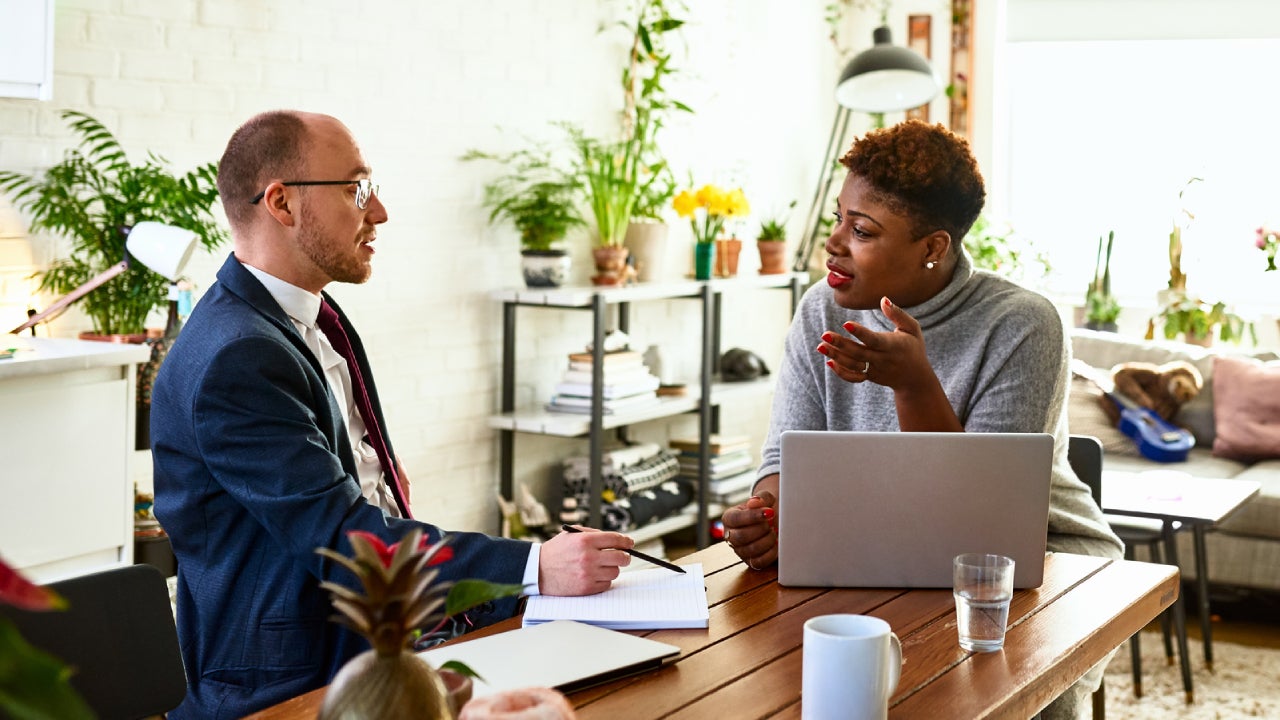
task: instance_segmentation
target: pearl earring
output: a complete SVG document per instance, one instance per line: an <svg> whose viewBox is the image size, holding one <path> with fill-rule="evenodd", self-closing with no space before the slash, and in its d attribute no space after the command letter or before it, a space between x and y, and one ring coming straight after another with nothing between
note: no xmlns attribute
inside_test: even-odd
<svg viewBox="0 0 1280 720"><path fill-rule="evenodd" d="M930 270L934 268L936 264L934 261L930 261L925 264L925 268Z"/></svg>

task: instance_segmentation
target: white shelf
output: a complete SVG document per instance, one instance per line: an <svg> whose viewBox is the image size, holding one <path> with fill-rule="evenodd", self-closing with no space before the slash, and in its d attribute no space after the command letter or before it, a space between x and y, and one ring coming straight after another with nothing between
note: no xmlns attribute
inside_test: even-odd
<svg viewBox="0 0 1280 720"><path fill-rule="evenodd" d="M507 413L496 414L489 417L488 426L494 429L564 437L577 437L590 433L590 413L557 412L544 409L531 408ZM695 385L689 384L690 393L682 396L660 396L657 404L638 409L603 415L602 428L610 429L698 410L700 394L692 390ZM739 382L715 383L712 387L712 402L716 404L731 400L765 395L773 391L774 382L768 377L757 380Z"/></svg>
<svg viewBox="0 0 1280 720"><path fill-rule="evenodd" d="M679 513L649 524L625 534L634 539L637 544L660 538L670 533L693 526L697 521L697 506L696 502L685 507Z"/></svg>
<svg viewBox="0 0 1280 720"><path fill-rule="evenodd" d="M597 295L603 297L606 304L685 297L697 297L701 292L702 286L709 284L716 292L738 288L746 289L753 288L785 287L791 284L793 278L799 278L803 284L808 285L808 273L785 273L773 275L748 275L704 281L682 280L638 284L622 287L568 286L564 287L531 289L523 287L504 288L490 292L490 297L495 300L530 305L571 308L589 307Z"/></svg>

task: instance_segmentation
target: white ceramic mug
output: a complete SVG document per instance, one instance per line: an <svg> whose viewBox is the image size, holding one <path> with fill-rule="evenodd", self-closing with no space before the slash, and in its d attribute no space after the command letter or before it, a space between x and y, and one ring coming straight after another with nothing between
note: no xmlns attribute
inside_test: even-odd
<svg viewBox="0 0 1280 720"><path fill-rule="evenodd" d="M872 720L886 718L889 699L898 684L902 663L901 644L887 622L875 617L850 614L833 614L810 618L804 625L802 668L802 717L806 720Z"/></svg>

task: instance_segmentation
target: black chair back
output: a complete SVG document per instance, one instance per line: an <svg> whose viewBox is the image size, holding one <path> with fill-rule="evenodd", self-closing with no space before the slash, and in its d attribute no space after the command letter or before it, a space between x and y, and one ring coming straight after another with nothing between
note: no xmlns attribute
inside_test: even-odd
<svg viewBox="0 0 1280 720"><path fill-rule="evenodd" d="M1068 454L1069 463L1076 474L1090 489L1094 501L1101 508L1102 500L1103 445L1097 437L1082 435L1071 435L1069 439Z"/></svg>
<svg viewBox="0 0 1280 720"><path fill-rule="evenodd" d="M186 693L186 679L165 577L155 567L143 564L112 569L49 584L69 602L65 611L31 612L0 605L0 613L12 619L26 642L57 657L75 669L70 682L102 720L128 720L167 713L181 703Z"/></svg>

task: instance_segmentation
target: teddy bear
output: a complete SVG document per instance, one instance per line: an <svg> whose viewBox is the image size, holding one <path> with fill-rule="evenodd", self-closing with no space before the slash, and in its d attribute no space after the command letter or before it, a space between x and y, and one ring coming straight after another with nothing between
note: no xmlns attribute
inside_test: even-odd
<svg viewBox="0 0 1280 720"><path fill-rule="evenodd" d="M1170 422L1182 406L1198 395L1203 386L1203 379L1196 366L1184 361L1172 361L1159 365L1147 362L1125 362L1113 366L1111 373L1115 392L1131 400L1136 404L1150 409L1165 421ZM1120 409L1111 399L1104 395L1099 397L1099 403L1114 425L1118 425L1120 418Z"/></svg>

